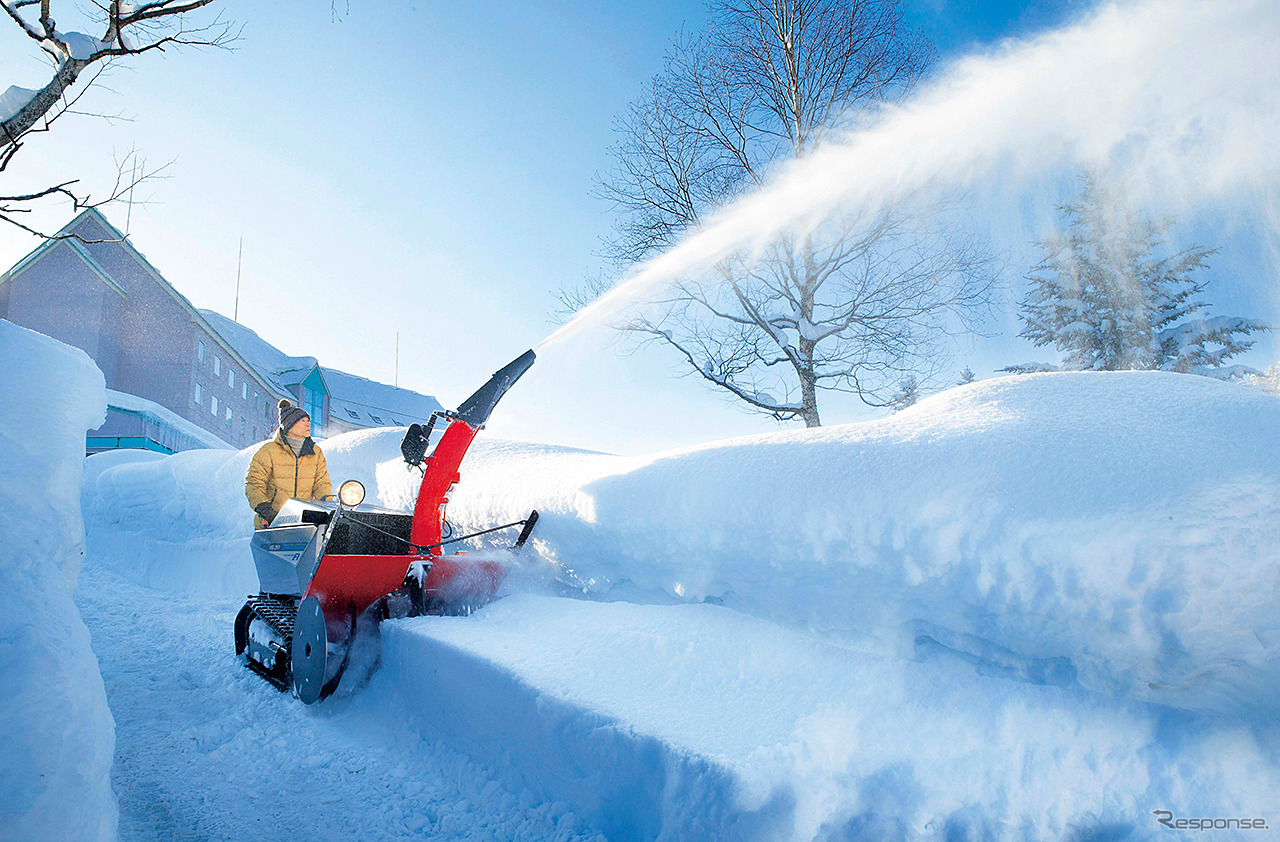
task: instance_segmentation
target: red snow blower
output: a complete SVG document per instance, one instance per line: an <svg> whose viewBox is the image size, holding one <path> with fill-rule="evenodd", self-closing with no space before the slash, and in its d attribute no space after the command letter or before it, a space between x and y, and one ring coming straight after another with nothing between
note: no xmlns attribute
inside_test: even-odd
<svg viewBox="0 0 1280 842"><path fill-rule="evenodd" d="M449 494L460 478L458 469L470 445L500 399L536 360L532 349L498 371L454 412L434 412L426 426L412 424L400 446L406 464L423 472L413 515L363 505L364 487L356 480L345 481L334 498L317 501L288 500L269 527L256 530L251 545L262 591L247 600L234 625L236 655L246 655L245 664L283 692L291 688L305 704L328 698L337 688L351 657L358 617L372 607L374 619L431 614L466 614L493 600L507 572L500 561L472 559L466 552L443 555L445 545L501 530L522 527L513 548L523 547L538 519L536 510L521 521L454 538L445 517ZM439 421L444 425L433 450L432 437Z"/></svg>

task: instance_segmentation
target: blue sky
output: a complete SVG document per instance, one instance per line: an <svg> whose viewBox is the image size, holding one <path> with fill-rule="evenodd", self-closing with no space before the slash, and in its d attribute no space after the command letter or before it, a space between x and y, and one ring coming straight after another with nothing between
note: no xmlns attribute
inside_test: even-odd
<svg viewBox="0 0 1280 842"><path fill-rule="evenodd" d="M590 195L593 173L607 166L612 120L661 67L664 50L680 28L697 28L705 14L701 2L610 4L579 2L388 3L353 0L336 22L326 4L226 1L221 14L245 25L236 51L196 51L146 56L116 70L85 101L86 109L129 116L128 122L69 117L25 150L20 175L32 182L71 171L98 186L112 173L111 155L138 148L153 164L173 159L168 178L149 189L153 203L131 209L131 239L194 304L232 314L238 241L245 238L239 319L290 354L314 354L326 364L389 382L394 376L395 333L400 332L400 382L454 405L492 371L548 334L556 290L599 264L594 252L609 226L609 207ZM744 413L687 378L673 378L674 360L654 351L619 357L596 337L542 360L492 422L496 433L631 453L778 428L768 419ZM907 13L946 58L1059 25L1087 4L916 0ZM1006 313L992 321L991 336L957 348L956 369L968 364L983 377L1001 364L1035 357ZM41 85L45 66L21 39L6 30L0 37L0 84ZM11 264L33 246L28 238L0 230L0 263ZM868 416L853 403L833 401L825 415L829 424ZM123 228L127 208L115 207L107 215ZM66 220L63 210L45 219L52 228ZM1228 305L1246 300L1226 289Z"/></svg>

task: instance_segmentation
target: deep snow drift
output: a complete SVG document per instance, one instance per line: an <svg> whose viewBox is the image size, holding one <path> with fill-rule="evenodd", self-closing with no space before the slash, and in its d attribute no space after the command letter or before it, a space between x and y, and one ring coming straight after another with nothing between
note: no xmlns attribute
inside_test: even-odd
<svg viewBox="0 0 1280 842"><path fill-rule="evenodd" d="M468 457L450 512L461 528L511 521L532 507L540 510L539 544L579 586L600 596L630 599L712 600L779 622L889 653L954 652L997 674L1263 718L1280 711L1280 448L1280 398L1195 376L1142 372L1048 374L996 379L955 388L881 421L728 440L646 458L621 458L491 442ZM379 473L379 494L397 504L404 498L387 487L398 472L388 466Z"/></svg>
<svg viewBox="0 0 1280 842"><path fill-rule="evenodd" d="M573 801L602 828L649 814L666 834L699 821L744 832L840 833L872 819L909 832L944 836L957 827L1053 835L1104 826L1143 807L1255 812L1275 802L1280 776L1267 744L1279 713L1280 575L1273 562L1280 547L1280 398L1204 378L1162 373L1069 373L1004 378L956 388L878 422L749 437L643 457L618 457L567 448L479 439L464 464L449 516L463 530L516 520L535 507L543 514L533 541L541 556L515 569L507 592L575 593L603 601L718 605L597 605L528 596L499 603L467 620L419 620L387 626L387 663L379 676L422 702L422 719L478 752L485 723L533 747L525 753L490 746L492 761L543 796ZM242 489L249 451L186 453L166 458L92 457L84 502L91 546L129 577L152 586L234 597L257 588L247 548L250 520ZM399 459L400 429L337 436L323 443L334 480L361 479L375 503L407 510L419 476ZM779 717L763 729L748 708L718 700L778 698ZM618 802L601 794L629 774L653 790ZM698 787L714 817L679 797L680 784ZM595 680L614 661L644 680ZM734 642L750 649L750 659L732 668ZM931 753L922 734L950 743ZM697 725L720 716L720 730Z"/></svg>
<svg viewBox="0 0 1280 842"><path fill-rule="evenodd" d="M72 601L83 554L84 529L80 511L80 493L84 465L85 431L102 425L106 410L106 390L102 374L84 352L0 319L0 497L0 689L0 839L104 840L116 838L117 809L109 778L114 742L113 722L87 630Z"/></svg>

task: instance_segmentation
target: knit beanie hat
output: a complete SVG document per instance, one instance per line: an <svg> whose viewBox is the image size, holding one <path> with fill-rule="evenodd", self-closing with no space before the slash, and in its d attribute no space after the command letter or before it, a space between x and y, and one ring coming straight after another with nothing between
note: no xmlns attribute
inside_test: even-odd
<svg viewBox="0 0 1280 842"><path fill-rule="evenodd" d="M310 420L309 414L302 409L293 405L286 399L281 399L278 404L278 408L280 427L286 434L296 424L304 418Z"/></svg>

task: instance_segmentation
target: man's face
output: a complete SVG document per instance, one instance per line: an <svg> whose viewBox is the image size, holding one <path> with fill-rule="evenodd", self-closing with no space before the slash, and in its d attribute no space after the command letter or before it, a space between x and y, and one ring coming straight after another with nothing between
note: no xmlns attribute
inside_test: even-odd
<svg viewBox="0 0 1280 842"><path fill-rule="evenodd" d="M310 420L304 417L297 422L288 430L288 436L299 439L308 437L311 431Z"/></svg>

